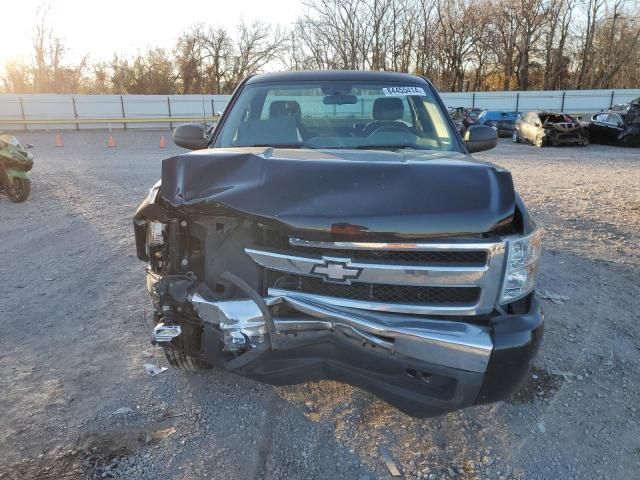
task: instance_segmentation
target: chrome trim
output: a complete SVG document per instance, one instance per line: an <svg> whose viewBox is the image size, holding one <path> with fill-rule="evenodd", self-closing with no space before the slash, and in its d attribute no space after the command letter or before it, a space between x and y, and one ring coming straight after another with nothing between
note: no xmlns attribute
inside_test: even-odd
<svg viewBox="0 0 640 480"><path fill-rule="evenodd" d="M178 325L168 325L161 322L156 325L153 330L153 337L157 343L167 343L172 341L173 339L181 334L181 327Z"/></svg>
<svg viewBox="0 0 640 480"><path fill-rule="evenodd" d="M367 340L401 354L414 358L454 368L482 372L486 370L493 346L488 328L465 323L441 320L419 319L399 315L370 313L354 310L336 308L291 296L283 296L282 300L295 309L306 314L331 323L334 328L345 327L359 334Z"/></svg>
<svg viewBox="0 0 640 480"><path fill-rule="evenodd" d="M208 300L196 291L189 299L200 318L204 321L218 326L223 331L225 350L230 351L236 351L244 349L246 344L246 337L253 338L255 343L261 343L267 333L266 327L261 310L256 303L250 300L232 300L216 302Z"/></svg>
<svg viewBox="0 0 640 480"><path fill-rule="evenodd" d="M324 256L316 258L250 249L246 248L246 253L257 263L263 267L289 273L323 278L316 274L317 268L324 266L328 263L344 265L347 272L352 270L359 272L356 278L346 278L343 283L347 284L360 282L367 283L418 286L482 286L484 276L488 270L487 266L470 267L432 266L411 266L395 264L364 262L355 262L346 257L332 256Z"/></svg>
<svg viewBox="0 0 640 480"><path fill-rule="evenodd" d="M304 295L308 298L330 305L361 309L423 315L461 315L465 316L487 314L492 312L500 294L505 263L505 242L445 244L408 244L329 242L309 242L296 239L290 239L294 244L317 247L364 250L369 249L377 250L394 245L390 250L397 249L426 251L433 250L454 250L458 251L483 250L487 252L487 264L482 266L410 265L374 262L356 261L344 256L306 256L302 253L289 254L246 248L245 252L257 263L266 268L293 274L317 277L313 272L316 267L331 262L343 264L347 268L360 271L356 278L346 278L342 283L349 284L357 282L379 284L416 286L453 287L479 287L481 292L477 303L468 305L400 304L348 299L273 288L269 289L271 295L287 294Z"/></svg>
<svg viewBox="0 0 640 480"><path fill-rule="evenodd" d="M485 372L493 347L488 328L466 323L356 310L328 305L294 295L265 297L265 303L270 306L283 302L302 314L299 318L280 318L274 315L273 320L278 334L301 333L312 331L340 332L377 346L388 352L439 365L475 372ZM256 303L252 300L209 301L197 293L190 299L202 320L220 327L225 334L225 349L239 351L264 342L266 333L264 320Z"/></svg>
<svg viewBox="0 0 640 480"><path fill-rule="evenodd" d="M373 242L334 242L312 241L294 238L289 238L289 244L293 246L318 248L335 249L368 250L385 250L422 251L427 251L431 250L438 251L446 250L453 251L480 250L490 250L497 242L447 243L409 243L405 242L399 243Z"/></svg>
<svg viewBox="0 0 640 480"><path fill-rule="evenodd" d="M349 308L359 310L367 310L384 313L397 313L415 315L447 315L470 316L478 314L475 306L441 305L413 304L389 303L360 300L354 300L346 298L326 296L308 293L273 288L269 288L267 293L271 296L284 296L318 303L329 306Z"/></svg>

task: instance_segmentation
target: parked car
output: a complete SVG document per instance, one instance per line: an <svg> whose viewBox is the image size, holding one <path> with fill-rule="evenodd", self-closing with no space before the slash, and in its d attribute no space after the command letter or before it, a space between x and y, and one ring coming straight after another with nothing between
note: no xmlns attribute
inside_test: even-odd
<svg viewBox="0 0 640 480"><path fill-rule="evenodd" d="M279 72L252 76L238 86L208 141L201 125L177 127L174 138L178 145L204 150L174 156L163 161L161 178L135 212L134 227L138 259L147 262L147 286L155 313L154 338L172 366L192 371L214 366L267 383L286 384L329 378L363 387L413 416L430 416L507 397L526 376L542 336L544 319L534 292L541 234L504 168L471 158L470 153L496 147L496 132L487 126L471 126L462 140L433 85L422 77L388 72Z"/></svg>
<svg viewBox="0 0 640 480"><path fill-rule="evenodd" d="M594 143L598 143L625 146L640 146L640 98L638 98L628 104L625 104L625 108L618 108L615 112L613 108L608 112L601 112L591 116L591 121L588 125L590 140Z"/></svg>
<svg viewBox="0 0 640 480"><path fill-rule="evenodd" d="M477 119L483 110L484 109L478 108L471 108L467 109L467 116L473 119L477 122Z"/></svg>
<svg viewBox="0 0 640 480"><path fill-rule="evenodd" d="M489 126L496 129L499 137L510 137L512 136L516 121L518 117L518 112L483 110L479 115L477 119L479 124Z"/></svg>
<svg viewBox="0 0 640 480"><path fill-rule="evenodd" d="M610 144L618 144L618 139L624 131L624 120L619 114L615 113L601 112L592 116L591 121L588 126L589 129L590 139L593 143Z"/></svg>
<svg viewBox="0 0 640 480"><path fill-rule="evenodd" d="M464 117L463 113L460 108L449 108L448 110L449 114L455 125L456 129L461 136L463 135L467 128L464 121Z"/></svg>
<svg viewBox="0 0 640 480"><path fill-rule="evenodd" d="M478 124L478 116L482 111L481 109L460 107L450 108L449 110L453 118L457 121L461 121L462 125L465 130L471 126Z"/></svg>
<svg viewBox="0 0 640 480"><path fill-rule="evenodd" d="M624 119L625 115L629 111L630 107L630 103L625 103L623 104L617 104L608 109L608 112L615 113L619 115Z"/></svg>
<svg viewBox="0 0 640 480"><path fill-rule="evenodd" d="M554 146L563 144L584 145L588 145L589 141L588 133L587 129L569 115L564 113L546 112L529 112L521 117L516 123L512 136L513 142L518 143L523 140L538 147L542 147L548 145Z"/></svg>

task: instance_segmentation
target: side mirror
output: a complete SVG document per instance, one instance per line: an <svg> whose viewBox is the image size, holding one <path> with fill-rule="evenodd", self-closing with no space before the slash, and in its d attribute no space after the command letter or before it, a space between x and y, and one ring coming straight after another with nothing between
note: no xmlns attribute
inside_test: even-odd
<svg viewBox="0 0 640 480"><path fill-rule="evenodd" d="M498 139L497 132L495 129L484 125L471 125L465 133L464 140L470 153L478 152L492 149L496 147Z"/></svg>
<svg viewBox="0 0 640 480"><path fill-rule="evenodd" d="M174 143L177 145L187 149L194 150L205 149L208 145L208 139L203 125L198 123L194 123L190 124L179 125L174 131L173 134Z"/></svg>

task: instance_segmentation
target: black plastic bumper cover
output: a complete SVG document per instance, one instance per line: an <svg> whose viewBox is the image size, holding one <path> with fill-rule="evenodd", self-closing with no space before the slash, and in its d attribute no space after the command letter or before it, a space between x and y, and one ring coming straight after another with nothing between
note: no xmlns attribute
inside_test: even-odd
<svg viewBox="0 0 640 480"><path fill-rule="evenodd" d="M524 315L506 315L495 318L493 322L493 349L482 389L476 403L488 403L503 399L516 390L527 374L541 342L544 328L544 315L538 302L534 297L531 302L531 306L528 313Z"/></svg>
<svg viewBox="0 0 640 480"><path fill-rule="evenodd" d="M259 349L255 354L252 350L226 363L219 358L220 345L212 328L205 328L203 347L204 359L235 373L266 383L278 385L293 384L323 379L332 379L358 386L373 393L407 414L417 417L430 417L476 404L492 402L503 399L516 389L528 372L541 340L544 320L539 304L533 299L528 313L521 315L506 315L494 318L493 333L494 348L487 371L480 373L440 366L436 363L418 361L369 346L364 346L361 341L339 332L318 332L282 338L282 350Z"/></svg>

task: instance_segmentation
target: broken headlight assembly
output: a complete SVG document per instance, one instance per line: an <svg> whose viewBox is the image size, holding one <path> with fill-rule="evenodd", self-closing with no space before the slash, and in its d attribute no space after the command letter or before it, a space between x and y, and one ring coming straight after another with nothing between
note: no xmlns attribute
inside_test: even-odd
<svg viewBox="0 0 640 480"><path fill-rule="evenodd" d="M146 234L146 242L145 247L150 266L153 270L157 272L161 271L163 266L163 257L162 250L165 243L165 236L166 226L164 223L149 221L147 225Z"/></svg>
<svg viewBox="0 0 640 480"><path fill-rule="evenodd" d="M507 240L507 263L500 302L501 304L508 303L521 298L530 293L534 289L541 250L541 231L537 228L534 232L522 238Z"/></svg>
<svg viewBox="0 0 640 480"><path fill-rule="evenodd" d="M150 247L160 246L160 245L164 244L164 240L165 224L159 222L149 221L147 228L147 245Z"/></svg>

